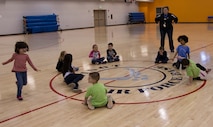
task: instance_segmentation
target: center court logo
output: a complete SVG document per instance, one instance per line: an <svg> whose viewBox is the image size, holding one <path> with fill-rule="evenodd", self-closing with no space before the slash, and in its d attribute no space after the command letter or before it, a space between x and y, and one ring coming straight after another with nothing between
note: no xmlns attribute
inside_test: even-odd
<svg viewBox="0 0 213 127"><path fill-rule="evenodd" d="M178 84L182 81L183 77L181 73L173 69L161 66L157 66L157 67L148 68L140 67L119 67L115 69L117 69L116 72L120 72L123 71L123 73L126 73L126 75L118 77L102 77L101 79L102 81L106 81L105 86L109 88L108 93L119 94L128 94L137 92L138 93L143 93L147 91L161 91L172 87ZM105 70L100 70L101 73L103 73L107 70L110 72L110 68Z"/></svg>

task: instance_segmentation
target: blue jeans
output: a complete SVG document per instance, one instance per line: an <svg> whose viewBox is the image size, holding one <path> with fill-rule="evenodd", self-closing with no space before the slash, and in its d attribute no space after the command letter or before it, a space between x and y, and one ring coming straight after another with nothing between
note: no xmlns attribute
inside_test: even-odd
<svg viewBox="0 0 213 127"><path fill-rule="evenodd" d="M21 97L22 91L23 84L24 85L28 84L27 83L27 72L15 72L17 81L16 83L17 85L17 97Z"/></svg>

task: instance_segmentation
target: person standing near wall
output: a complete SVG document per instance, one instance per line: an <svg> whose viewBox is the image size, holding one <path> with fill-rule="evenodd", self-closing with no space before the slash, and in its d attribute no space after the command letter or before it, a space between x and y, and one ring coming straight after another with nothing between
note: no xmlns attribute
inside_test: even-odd
<svg viewBox="0 0 213 127"><path fill-rule="evenodd" d="M170 51L173 52L174 52L173 37L172 39L173 33L173 27L172 23L174 22L176 23L178 22L178 18L174 15L175 14L169 13L169 7L165 6L167 7L163 7L163 13L159 15L157 15L156 19L155 17L155 21L157 24L158 22L160 27L161 43L161 47L164 47L165 39L166 32L168 35L169 43Z"/></svg>

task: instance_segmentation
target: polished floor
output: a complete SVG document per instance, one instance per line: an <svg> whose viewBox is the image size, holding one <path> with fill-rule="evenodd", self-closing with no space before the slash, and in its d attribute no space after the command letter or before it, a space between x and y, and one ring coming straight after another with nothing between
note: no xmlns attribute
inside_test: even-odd
<svg viewBox="0 0 213 127"><path fill-rule="evenodd" d="M172 67L173 60L166 64L155 64L154 62L160 43L160 37L158 25L154 24L135 24L131 25L126 25L105 27L73 30L58 32L23 35L5 36L0 36L0 49L1 63L5 61L11 57L14 51L14 45L16 41L23 40L29 44L30 51L28 53L35 66L42 71L36 72L28 65L28 84L23 89L23 101L17 101L16 96L15 74L11 72L13 62L0 67L0 127L77 127L212 127L213 123L213 72L208 73L208 81L195 81L191 84L188 84L188 78L184 70L178 70ZM173 37L175 48L179 45L176 38L180 35L187 35L189 38L187 45L191 48L191 59L199 63L208 68L213 68L212 60L213 52L213 24L174 24L174 33ZM100 72L101 76L100 82L105 84L108 90L108 94L112 96L116 102L113 109L101 108L90 110L82 104L86 90L91 84L88 83L88 72L96 71ZM84 79L80 82L80 87L84 92L79 94L73 93L70 87L66 86L63 81L62 75L57 72L55 68L59 54L63 49L74 56L73 65L79 67L79 71L76 73L81 73L85 75ZM106 56L107 43L112 42L121 59L121 62L110 63L99 65L91 65L88 56L93 44L97 44L102 56ZM165 43L165 48L168 53L168 57L172 58L174 54L169 51L168 42L167 37Z"/></svg>

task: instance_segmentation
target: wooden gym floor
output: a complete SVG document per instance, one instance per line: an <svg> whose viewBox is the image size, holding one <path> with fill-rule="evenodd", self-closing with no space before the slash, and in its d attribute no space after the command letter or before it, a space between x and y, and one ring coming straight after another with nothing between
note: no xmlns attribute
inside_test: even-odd
<svg viewBox="0 0 213 127"><path fill-rule="evenodd" d="M160 44L160 38L159 29L157 24L136 24L132 25L127 25L84 29L72 30L53 33L43 33L26 35L0 36L0 49L1 63L9 59L14 51L14 45L16 41L24 40L29 44L30 50L28 53L35 66L42 71L36 73L28 64L28 84L23 89L23 96L24 100L20 102L16 98L16 94L15 75L11 71L13 63L0 66L0 127L77 127L212 127L213 123L213 72L209 73L207 81L195 81L191 84L187 84L187 77L184 70L178 70L172 67L172 60L167 64L153 64ZM177 36L185 34L190 38L187 44L191 50L191 59L202 64L208 68L213 68L212 62L213 48L213 24L174 24L174 34L173 36L175 48L180 44L177 41ZM93 110L88 110L87 107L81 104L86 90L91 84L88 83L88 73L92 71L98 71L101 75L101 82L105 84L110 95L115 99L116 103L113 109L101 108ZM74 60L72 65L80 67L78 73L82 73L86 75L80 83L80 87L84 92L80 94L73 93L70 88L63 83L63 78L55 69L56 64L59 54L63 49L69 53L73 54ZM120 56L121 62L102 64L104 65L91 65L88 56L93 44L97 43L102 56L106 56L107 43L113 42L114 47ZM165 48L168 53L169 58L172 58L174 54L169 51L168 40L166 36Z"/></svg>

